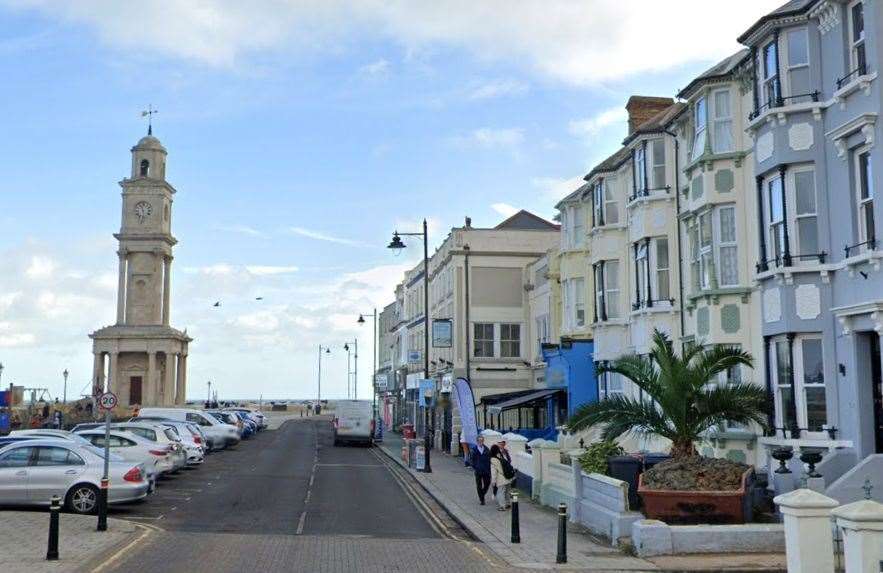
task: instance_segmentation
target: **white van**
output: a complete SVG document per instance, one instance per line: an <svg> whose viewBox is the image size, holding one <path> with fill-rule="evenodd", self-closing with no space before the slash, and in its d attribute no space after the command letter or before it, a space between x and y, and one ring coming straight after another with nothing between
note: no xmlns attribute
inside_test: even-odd
<svg viewBox="0 0 883 573"><path fill-rule="evenodd" d="M240 440L237 426L222 423L213 416L200 410L185 408L142 407L138 413L138 418L154 418L193 423L200 427L205 435L211 449L220 449L238 444Z"/></svg>
<svg viewBox="0 0 883 573"><path fill-rule="evenodd" d="M332 421L334 434L334 446L346 442L356 442L371 445L373 442L374 426L372 401L364 400L342 400L334 402L335 414Z"/></svg>

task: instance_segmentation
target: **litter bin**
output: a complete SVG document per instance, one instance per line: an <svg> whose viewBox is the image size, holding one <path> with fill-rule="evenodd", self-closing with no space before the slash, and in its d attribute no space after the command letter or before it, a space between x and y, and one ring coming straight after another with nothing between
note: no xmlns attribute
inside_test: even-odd
<svg viewBox="0 0 883 573"><path fill-rule="evenodd" d="M642 459L630 456L624 455L622 456L612 456L608 458L608 475L614 478L629 483L628 492L630 509L635 510L640 506L640 500L637 493L638 483L638 478L642 470Z"/></svg>
<svg viewBox="0 0 883 573"><path fill-rule="evenodd" d="M643 454L643 471L646 471L652 468L656 465L664 461L671 459L671 455L666 453L655 452L657 453L649 453Z"/></svg>

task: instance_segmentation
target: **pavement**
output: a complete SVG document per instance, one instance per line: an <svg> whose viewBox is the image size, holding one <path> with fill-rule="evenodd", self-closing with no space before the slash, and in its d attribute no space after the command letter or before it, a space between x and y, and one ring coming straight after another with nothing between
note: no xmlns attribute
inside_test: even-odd
<svg viewBox="0 0 883 573"><path fill-rule="evenodd" d="M666 556L649 559L642 559L624 554L579 525L568 523L567 564L556 565L557 545L557 516L555 511L532 501L529 495L521 494L519 507L521 544L511 544L511 516L509 512L499 512L489 493L486 506L478 504L473 472L463 464L462 458L450 456L434 449L431 457L432 473L419 472L406 468L401 458L402 440L400 434L386 433L379 449L415 478L419 484L475 538L511 567L531 569L569 569L587 571L785 571L785 559L783 554L759 554Z"/></svg>
<svg viewBox="0 0 883 573"><path fill-rule="evenodd" d="M107 532L96 532L97 517L62 513L59 519L59 559L55 561L45 561L48 537L49 515L48 509L26 511L0 511L0 571L38 573L61 573L91 571L131 545L139 542L149 534L149 530L134 523L116 519L109 519Z"/></svg>

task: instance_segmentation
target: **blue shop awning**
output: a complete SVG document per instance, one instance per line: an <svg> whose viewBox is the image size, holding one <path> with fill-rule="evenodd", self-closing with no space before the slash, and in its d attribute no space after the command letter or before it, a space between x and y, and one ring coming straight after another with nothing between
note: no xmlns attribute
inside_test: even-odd
<svg viewBox="0 0 883 573"><path fill-rule="evenodd" d="M554 395L559 393L564 394L566 390L558 388L559 389L547 389L534 391L488 406L487 411L491 414L498 414L503 411L527 405L534 402L543 401Z"/></svg>

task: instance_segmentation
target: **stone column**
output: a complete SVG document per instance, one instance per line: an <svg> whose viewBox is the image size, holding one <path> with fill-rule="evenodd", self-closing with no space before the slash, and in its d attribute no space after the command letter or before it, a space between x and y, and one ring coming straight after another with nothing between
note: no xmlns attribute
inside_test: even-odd
<svg viewBox="0 0 883 573"><path fill-rule="evenodd" d="M94 357L92 383L92 393L94 394L96 390L100 388L103 389L104 367L104 357L103 352L99 351L93 352Z"/></svg>
<svg viewBox="0 0 883 573"><path fill-rule="evenodd" d="M836 508L832 513L836 518L838 526L842 528L844 545L845 567L845 573L879 573L881 563L883 563L883 505L873 500L863 500Z"/></svg>
<svg viewBox="0 0 883 573"><path fill-rule="evenodd" d="M799 489L773 498L784 518L787 568L789 573L834 573L833 539L830 516L831 510L840 504L835 500L810 489Z"/></svg>
<svg viewBox="0 0 883 573"><path fill-rule="evenodd" d="M144 390L144 396L143 401L146 406L157 406L157 395L156 356L156 352L149 350L148 355L147 378Z"/></svg>
<svg viewBox="0 0 883 573"><path fill-rule="evenodd" d="M164 325L168 326L170 323L170 280L171 256L165 256L163 259L163 297L162 320Z"/></svg>
<svg viewBox="0 0 883 573"><path fill-rule="evenodd" d="M187 355L182 353L178 355L177 370L175 405L184 405L185 401L186 381L186 369Z"/></svg>
<svg viewBox="0 0 883 573"><path fill-rule="evenodd" d="M118 351L113 351L109 353L108 375L106 391L116 392L119 391L120 385L118 378Z"/></svg>
<svg viewBox="0 0 883 573"><path fill-rule="evenodd" d="M119 264L118 293L117 305L118 303L117 314L117 324L123 324L125 321L125 293L126 285L127 263L127 257L126 252L122 249L118 250Z"/></svg>
<svg viewBox="0 0 883 573"><path fill-rule="evenodd" d="M171 406L174 402L174 375L175 359L173 354L167 352L165 356L165 373L163 385L163 391L162 404L165 406Z"/></svg>

